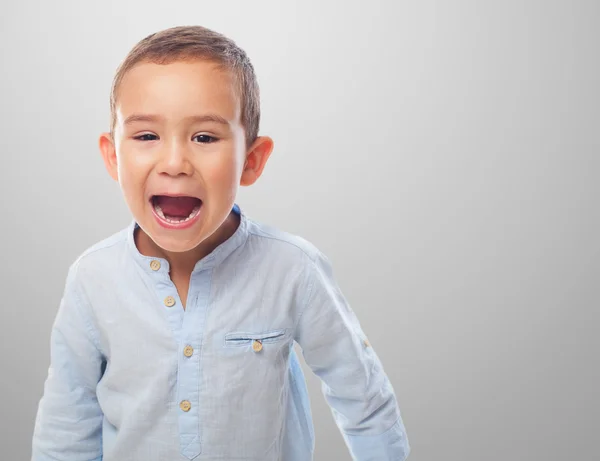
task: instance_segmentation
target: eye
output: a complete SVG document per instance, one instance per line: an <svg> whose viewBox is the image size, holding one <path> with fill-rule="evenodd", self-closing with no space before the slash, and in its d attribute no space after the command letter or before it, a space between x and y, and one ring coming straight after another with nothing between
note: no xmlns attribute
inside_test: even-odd
<svg viewBox="0 0 600 461"><path fill-rule="evenodd" d="M201 134L193 137L192 139L198 139L198 142L203 143L207 143L205 144L212 143L218 141L218 139L209 135Z"/></svg>
<svg viewBox="0 0 600 461"><path fill-rule="evenodd" d="M157 137L156 135L150 134L147 134L149 133L134 137L134 139L142 141L151 141L156 139Z"/></svg>

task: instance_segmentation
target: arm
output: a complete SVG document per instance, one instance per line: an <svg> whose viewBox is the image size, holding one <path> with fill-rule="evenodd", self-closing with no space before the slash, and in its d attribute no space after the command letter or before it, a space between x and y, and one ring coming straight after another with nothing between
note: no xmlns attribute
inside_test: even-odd
<svg viewBox="0 0 600 461"><path fill-rule="evenodd" d="M89 307L83 300L77 287L75 278L76 269L70 266L64 291L51 334L50 365L44 387L44 393L39 403L32 442L32 461L101 461L102 457L101 433L103 416L96 397L96 386L102 375L104 360L98 348L88 311Z"/></svg>
<svg viewBox="0 0 600 461"><path fill-rule="evenodd" d="M295 338L302 350L303 357L310 368L322 380L322 390L354 461L404 461L408 456L410 448L397 401L391 384L376 353L369 344L356 316L348 304L334 278L331 264L325 255L317 251L317 257L307 263L309 268L306 283L307 297L305 306L299 317Z"/></svg>

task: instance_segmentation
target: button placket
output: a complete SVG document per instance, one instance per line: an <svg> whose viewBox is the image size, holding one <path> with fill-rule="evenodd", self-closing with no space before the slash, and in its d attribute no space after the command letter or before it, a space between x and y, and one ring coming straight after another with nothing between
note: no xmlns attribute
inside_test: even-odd
<svg viewBox="0 0 600 461"><path fill-rule="evenodd" d="M178 384L180 396L178 405L180 413L180 431L183 425L182 443L186 456L195 456L200 450L200 444L191 444L192 441L196 436L190 428L197 427L197 417L198 409L194 407L193 402L197 402L198 396L192 384L198 382L198 376L193 370L198 367L194 353L194 348L191 344L185 343L181 351L182 356L179 362ZM174 335L179 343L183 338L182 326L185 316L184 309L174 309L179 300L176 287L168 273L168 265L164 265L157 259L153 259L148 263L152 273L152 278L156 277L156 289L167 312L167 317Z"/></svg>
<svg viewBox="0 0 600 461"><path fill-rule="evenodd" d="M166 312L166 316L174 336L179 341L184 310L176 308L180 301L178 296L177 289L169 275L170 267L167 261L157 258L147 261L149 269L149 274L162 307Z"/></svg>
<svg viewBox="0 0 600 461"><path fill-rule="evenodd" d="M187 405L180 406L178 419L182 453L188 457L192 457L201 452L201 435L199 431L199 397L200 391L197 385L200 379L202 338L205 327L205 318L209 303L212 271L204 270L195 270L191 276L188 294L188 302L184 311L178 343L178 396L180 403L185 400L190 403L190 409L186 412Z"/></svg>
<svg viewBox="0 0 600 461"><path fill-rule="evenodd" d="M195 351L199 344L194 341L189 341L185 339L185 323L189 323L189 319L186 319L182 328L179 352L177 380L178 394L180 400L179 405L179 432L181 439L181 446L182 454L190 458L195 457L201 450L200 438L198 432L198 424L199 409L198 407L199 395L198 383L199 379L199 354ZM190 312L191 305L186 306L186 314Z"/></svg>

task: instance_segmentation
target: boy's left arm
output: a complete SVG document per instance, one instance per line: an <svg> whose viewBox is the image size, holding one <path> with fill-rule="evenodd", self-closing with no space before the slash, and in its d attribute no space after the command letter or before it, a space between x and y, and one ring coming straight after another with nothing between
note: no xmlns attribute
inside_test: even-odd
<svg viewBox="0 0 600 461"><path fill-rule="evenodd" d="M373 347L369 344L357 318L342 293L334 278L331 262L318 250L316 258L307 262L309 268L305 286L306 299L298 320L295 339L300 346L306 363L321 380L323 393L354 461L403 461L407 459L410 449L408 439L393 388Z"/></svg>

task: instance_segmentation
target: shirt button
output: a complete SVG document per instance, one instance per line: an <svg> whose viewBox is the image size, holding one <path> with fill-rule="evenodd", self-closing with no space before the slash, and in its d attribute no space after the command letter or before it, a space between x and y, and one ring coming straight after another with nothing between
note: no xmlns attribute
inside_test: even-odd
<svg viewBox="0 0 600 461"><path fill-rule="evenodd" d="M191 403L188 401L187 400L183 400L182 402L181 400L180 407L182 411L187 412L191 409Z"/></svg>
<svg viewBox="0 0 600 461"><path fill-rule="evenodd" d="M184 348L184 355L187 357L191 357L193 354L193 347L192 347L188 345Z"/></svg>
<svg viewBox="0 0 600 461"><path fill-rule="evenodd" d="M152 270L156 271L160 269L161 265L159 261L157 260L153 260L150 262L150 266Z"/></svg>
<svg viewBox="0 0 600 461"><path fill-rule="evenodd" d="M171 307L175 304L175 300L174 297L170 296L167 296L164 301L164 303L167 307Z"/></svg>
<svg viewBox="0 0 600 461"><path fill-rule="evenodd" d="M364 339L364 344L366 347L370 347L370 344L368 340L366 339Z"/></svg>
<svg viewBox="0 0 600 461"><path fill-rule="evenodd" d="M254 340L253 343L253 350L256 352L258 352L262 350L262 344L260 340Z"/></svg>

